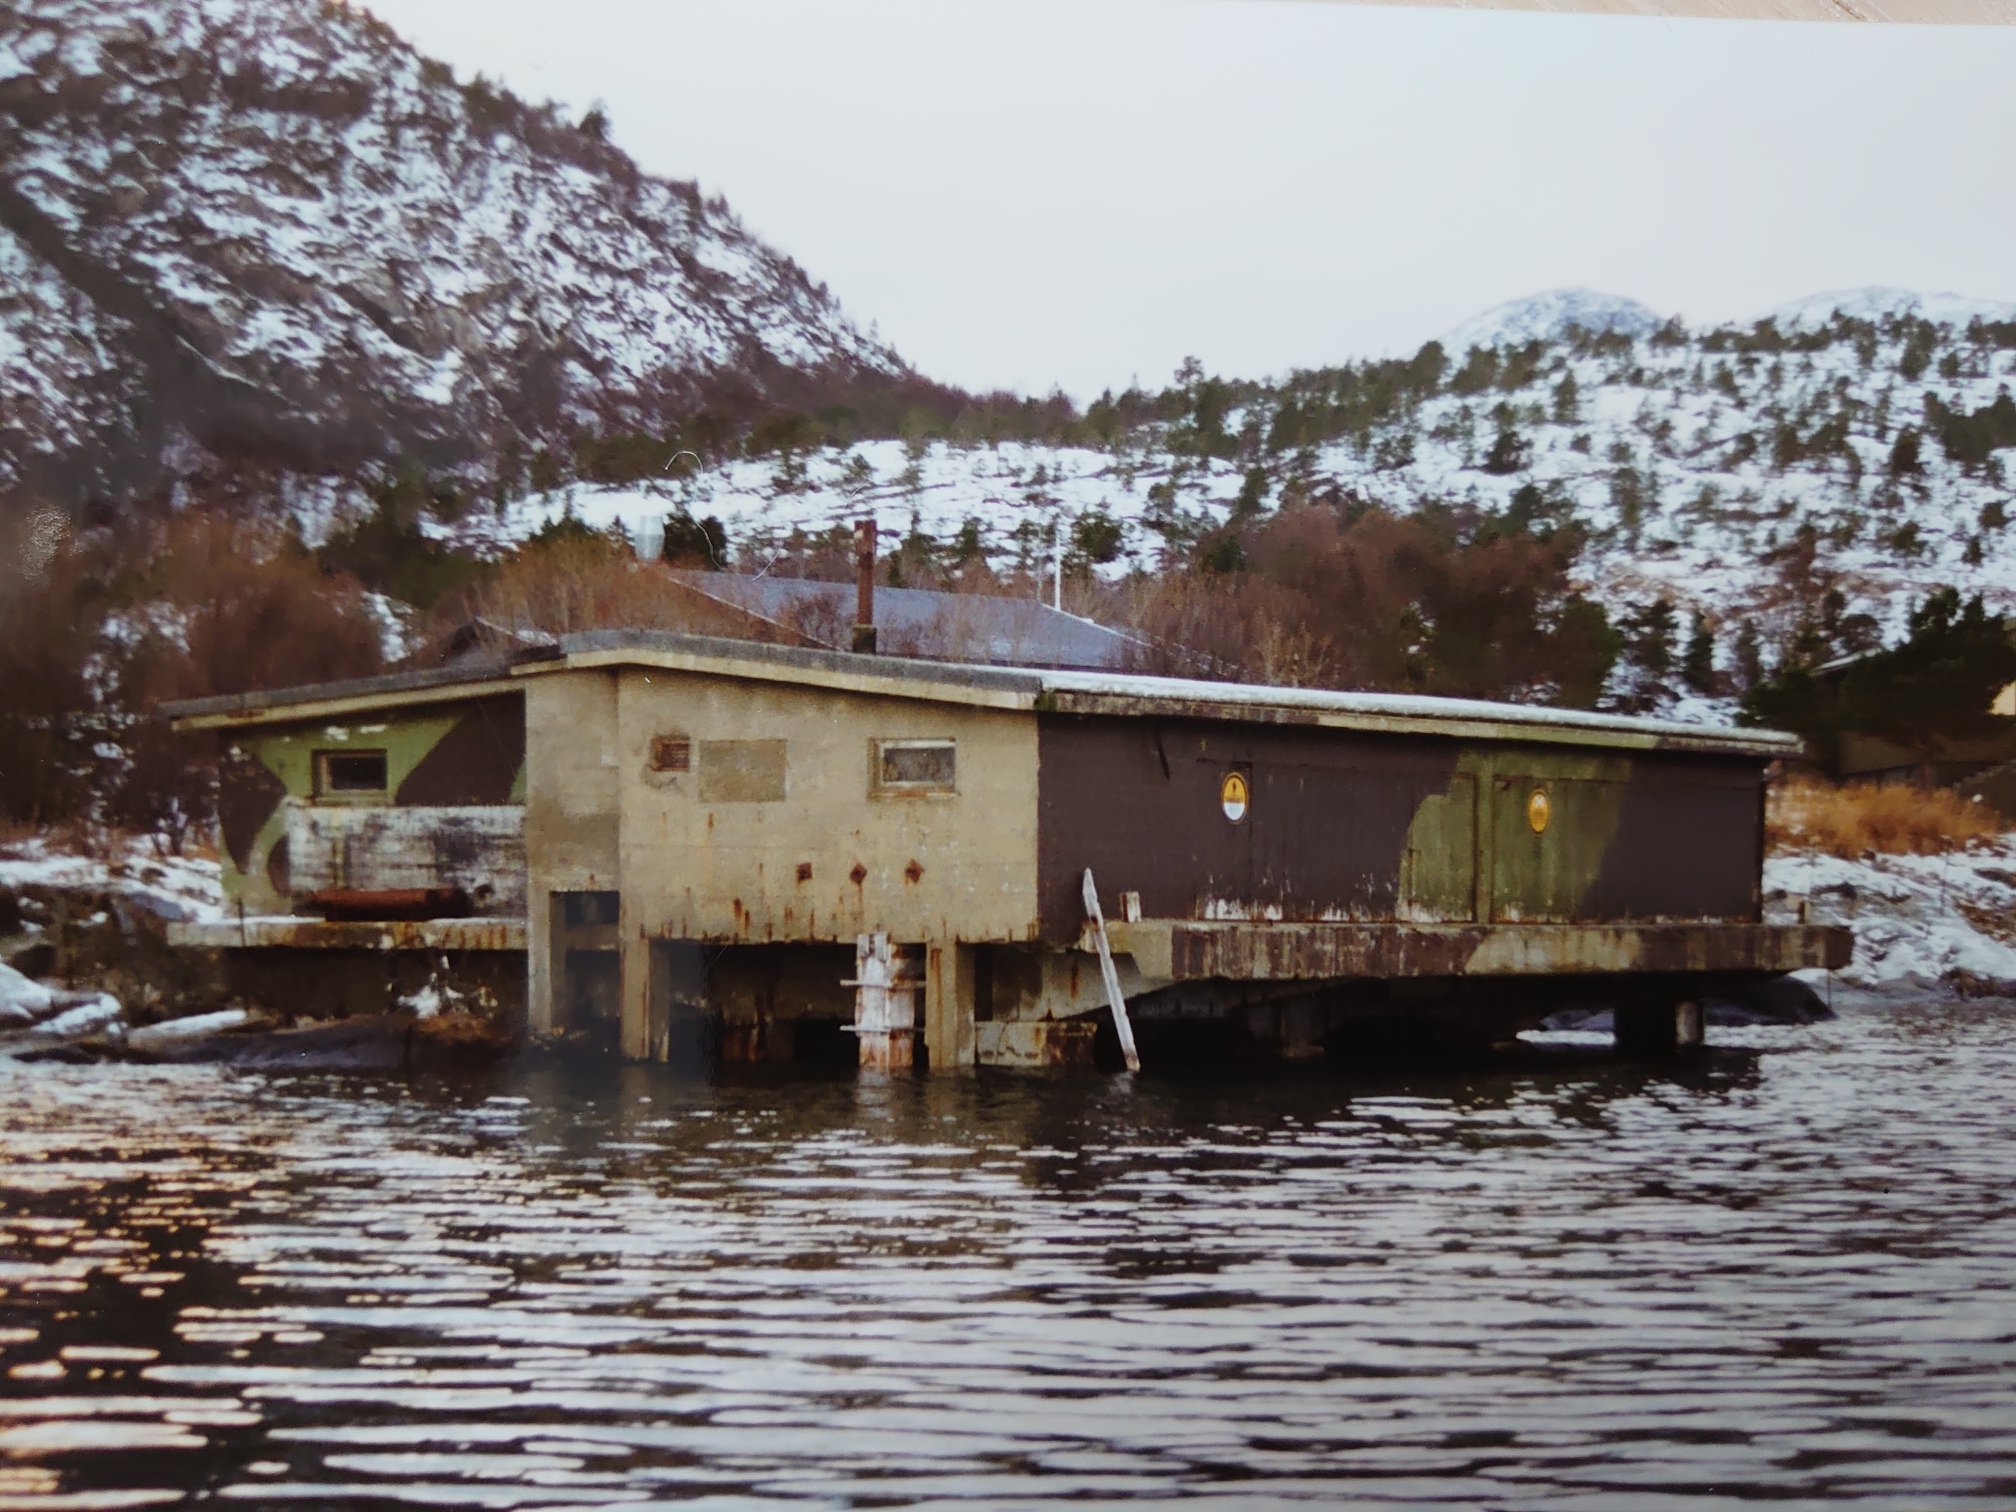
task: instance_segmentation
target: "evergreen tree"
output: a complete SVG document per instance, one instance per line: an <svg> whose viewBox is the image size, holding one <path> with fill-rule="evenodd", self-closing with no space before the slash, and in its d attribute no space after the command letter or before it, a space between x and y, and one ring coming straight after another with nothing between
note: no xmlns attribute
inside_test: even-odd
<svg viewBox="0 0 2016 1512"><path fill-rule="evenodd" d="M726 566L728 558L728 535L720 519L712 515L697 520L683 507L666 518L660 554L663 560L676 566L721 570Z"/></svg>
<svg viewBox="0 0 2016 1512"><path fill-rule="evenodd" d="M1072 536L1075 553L1088 563L1101 566L1114 560L1120 555L1124 539L1122 524L1103 508L1098 508L1079 517L1073 525Z"/></svg>
<svg viewBox="0 0 2016 1512"><path fill-rule="evenodd" d="M1231 512L1233 520L1243 520L1258 515L1264 508L1270 480L1266 469L1258 464L1248 468L1243 478L1241 488L1232 505Z"/></svg>
<svg viewBox="0 0 2016 1512"><path fill-rule="evenodd" d="M951 547L954 566L962 568L985 560L985 552L982 522L976 517L968 516L955 536Z"/></svg>
<svg viewBox="0 0 2016 1512"><path fill-rule="evenodd" d="M1672 670L1674 659L1673 643L1677 626L1675 609L1670 600L1662 596L1649 605L1624 618L1623 629L1627 650L1632 660L1653 678L1663 680Z"/></svg>
<svg viewBox="0 0 2016 1512"><path fill-rule="evenodd" d="M1580 398L1575 376L1572 369L1565 372L1553 391L1552 418L1557 423L1565 425L1575 424L1579 418Z"/></svg>
<svg viewBox="0 0 2016 1512"><path fill-rule="evenodd" d="M1892 448L1888 464L1888 472L1893 479L1922 475L1921 437L1918 429L1907 427L1899 431Z"/></svg>
<svg viewBox="0 0 2016 1512"><path fill-rule="evenodd" d="M1691 626L1681 664L1681 678L1685 685L1695 693L1710 694L1715 691L1714 635L1705 615L1697 609L1692 616Z"/></svg>
<svg viewBox="0 0 2016 1512"><path fill-rule="evenodd" d="M1528 443L1514 430L1505 426L1498 431L1482 465L1485 472L1502 476L1518 472L1526 468L1528 457Z"/></svg>
<svg viewBox="0 0 2016 1512"><path fill-rule="evenodd" d="M1736 677L1741 690L1746 692L1757 685L1763 678L1763 665L1761 641L1756 625L1746 619L1740 627L1732 648L1732 658Z"/></svg>

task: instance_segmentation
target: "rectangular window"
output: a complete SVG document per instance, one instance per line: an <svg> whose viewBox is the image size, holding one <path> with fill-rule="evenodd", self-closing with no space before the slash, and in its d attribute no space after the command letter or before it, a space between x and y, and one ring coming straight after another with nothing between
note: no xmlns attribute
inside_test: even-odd
<svg viewBox="0 0 2016 1512"><path fill-rule="evenodd" d="M654 736L651 743L651 770L662 773L686 773L692 770L692 742L686 735L668 735Z"/></svg>
<svg viewBox="0 0 2016 1512"><path fill-rule="evenodd" d="M388 771L387 756L385 750L357 750L353 751L322 751L315 754L315 785L317 796L354 795L383 795L388 789Z"/></svg>
<svg viewBox="0 0 2016 1512"><path fill-rule="evenodd" d="M875 790L888 793L951 793L956 791L956 744L950 739L882 740L875 742Z"/></svg>

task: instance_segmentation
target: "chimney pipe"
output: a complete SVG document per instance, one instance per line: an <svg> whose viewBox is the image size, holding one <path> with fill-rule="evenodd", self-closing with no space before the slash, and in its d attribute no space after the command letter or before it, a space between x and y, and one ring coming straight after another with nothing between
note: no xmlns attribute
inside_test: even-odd
<svg viewBox="0 0 2016 1512"><path fill-rule="evenodd" d="M877 649L877 632L874 614L874 580L877 544L877 529L875 519L869 517L858 520L856 526L857 612L852 634L852 649L855 653L874 654Z"/></svg>

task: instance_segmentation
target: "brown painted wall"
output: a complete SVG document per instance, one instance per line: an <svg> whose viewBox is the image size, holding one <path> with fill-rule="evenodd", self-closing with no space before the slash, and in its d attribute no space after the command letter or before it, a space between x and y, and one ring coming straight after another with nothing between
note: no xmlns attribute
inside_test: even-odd
<svg viewBox="0 0 2016 1512"><path fill-rule="evenodd" d="M1615 921L1629 918L1757 918L1762 769L1757 762L1666 753L1617 753L1282 726L1045 715L1039 735L1039 904L1046 939L1075 939L1082 917L1081 872L1091 866L1109 912L1124 891L1139 891L1145 917L1448 921ZM1228 822L1221 808L1221 783L1235 769L1248 776L1252 806L1243 822ZM1537 835L1525 817L1533 791L1546 789L1554 817Z"/></svg>
<svg viewBox="0 0 2016 1512"><path fill-rule="evenodd" d="M1082 914L1081 875L1092 866L1109 910L1120 891L1138 891L1147 917L1201 918L1246 908L1283 910L1283 917L1396 918L1406 835L1420 801L1451 786L1458 752L1448 742L1280 727L1047 716L1039 720L1039 899L1047 937L1075 939ZM1228 823L1221 809L1221 782L1235 768L1249 774L1252 812L1242 823Z"/></svg>

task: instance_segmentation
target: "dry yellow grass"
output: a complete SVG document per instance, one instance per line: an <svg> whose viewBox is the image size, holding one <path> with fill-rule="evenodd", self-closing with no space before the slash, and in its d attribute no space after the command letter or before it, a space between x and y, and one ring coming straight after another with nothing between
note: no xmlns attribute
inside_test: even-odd
<svg viewBox="0 0 2016 1512"><path fill-rule="evenodd" d="M1922 789L1908 785L1849 784L1838 787L1808 780L1796 780L1772 788L1767 802L1766 835L1772 850L1815 850L1849 859L1872 853L1938 854L1964 849L1972 842L1997 838L2002 831L1998 815L1946 789Z"/></svg>

